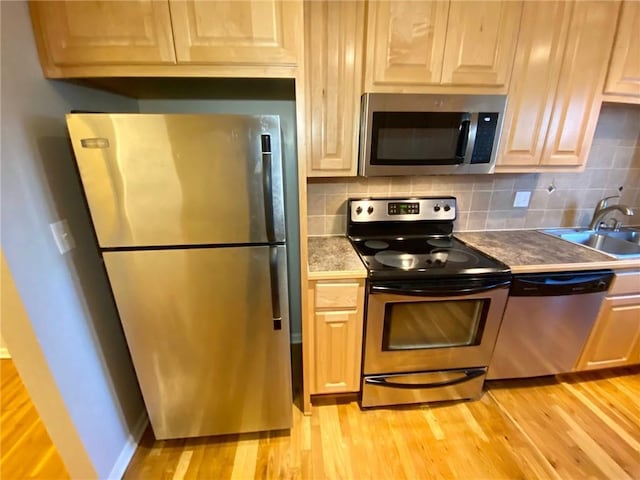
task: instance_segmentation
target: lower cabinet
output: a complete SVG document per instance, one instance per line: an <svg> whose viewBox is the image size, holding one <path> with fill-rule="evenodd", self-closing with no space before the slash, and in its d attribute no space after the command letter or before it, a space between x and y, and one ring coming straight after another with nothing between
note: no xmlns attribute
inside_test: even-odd
<svg viewBox="0 0 640 480"><path fill-rule="evenodd" d="M309 316L313 323L309 331L310 335L309 346L311 350L309 370L309 394L319 394L357 392L360 388L360 377L363 325L364 289L364 279L352 280L319 280L310 282L310 308L314 314Z"/></svg>
<svg viewBox="0 0 640 480"><path fill-rule="evenodd" d="M640 363L640 272L617 273L609 293L610 296L605 299L596 322L576 367L578 371L629 365Z"/></svg>

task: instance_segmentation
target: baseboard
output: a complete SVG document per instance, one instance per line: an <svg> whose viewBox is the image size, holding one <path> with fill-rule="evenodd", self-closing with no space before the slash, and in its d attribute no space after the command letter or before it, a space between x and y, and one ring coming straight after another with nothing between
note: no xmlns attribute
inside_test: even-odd
<svg viewBox="0 0 640 480"><path fill-rule="evenodd" d="M11 356L7 348L0 348L0 359L10 359L11 357Z"/></svg>
<svg viewBox="0 0 640 480"><path fill-rule="evenodd" d="M291 336L291 343L294 344L301 344L302 342L302 340L301 333L292 333Z"/></svg>
<svg viewBox="0 0 640 480"><path fill-rule="evenodd" d="M127 441L107 478L110 479L121 479L135 452L139 441L146 429L149 422L148 416L146 410L143 410Z"/></svg>

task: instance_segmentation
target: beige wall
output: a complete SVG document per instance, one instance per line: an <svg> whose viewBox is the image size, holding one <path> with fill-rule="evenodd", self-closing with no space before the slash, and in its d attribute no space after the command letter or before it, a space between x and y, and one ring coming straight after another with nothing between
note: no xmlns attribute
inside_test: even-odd
<svg viewBox="0 0 640 480"><path fill-rule="evenodd" d="M371 196L442 195L457 196L459 211L455 227L456 231L514 228L533 228L563 226L587 226L597 200L605 196L618 194L621 186L621 202L637 208L639 212L635 220L618 216L622 222L640 224L640 140L640 106L605 104L602 110L586 170L581 173L510 174L332 179L311 179L308 183L308 224L309 236L344 234L346 225L346 200L351 197ZM512 208L515 192L520 190L532 191L532 199L529 208ZM552 184L556 189L549 194L547 188Z"/></svg>

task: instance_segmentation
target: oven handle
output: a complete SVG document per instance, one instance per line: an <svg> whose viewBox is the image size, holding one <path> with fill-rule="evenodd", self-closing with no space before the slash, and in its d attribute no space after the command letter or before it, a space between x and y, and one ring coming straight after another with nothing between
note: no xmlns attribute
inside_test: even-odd
<svg viewBox="0 0 640 480"><path fill-rule="evenodd" d="M381 376L365 377L363 382L370 384L386 387L405 389L423 389L436 388L455 385L474 379L485 374L485 369L471 369L469 370L465 370L460 377L450 380L440 382L420 384L410 383L400 383L386 380L389 377Z"/></svg>
<svg viewBox="0 0 640 480"><path fill-rule="evenodd" d="M374 294L379 293L412 296L452 296L465 295L479 293L498 288L509 286L511 279L505 279L478 286L463 287L465 286L455 287L447 285L435 285L423 288L405 288L400 285L385 286L375 285L370 287L370 293Z"/></svg>

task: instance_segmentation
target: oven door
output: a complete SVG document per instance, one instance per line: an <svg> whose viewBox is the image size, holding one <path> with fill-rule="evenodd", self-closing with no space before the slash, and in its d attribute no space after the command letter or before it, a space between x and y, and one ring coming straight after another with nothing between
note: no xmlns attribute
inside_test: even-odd
<svg viewBox="0 0 640 480"><path fill-rule="evenodd" d="M372 283L369 289L366 324L364 375L412 372L419 372L488 366L501 322L508 294L509 278L476 278L457 281L453 283L442 281L426 284L406 283L380 284Z"/></svg>

